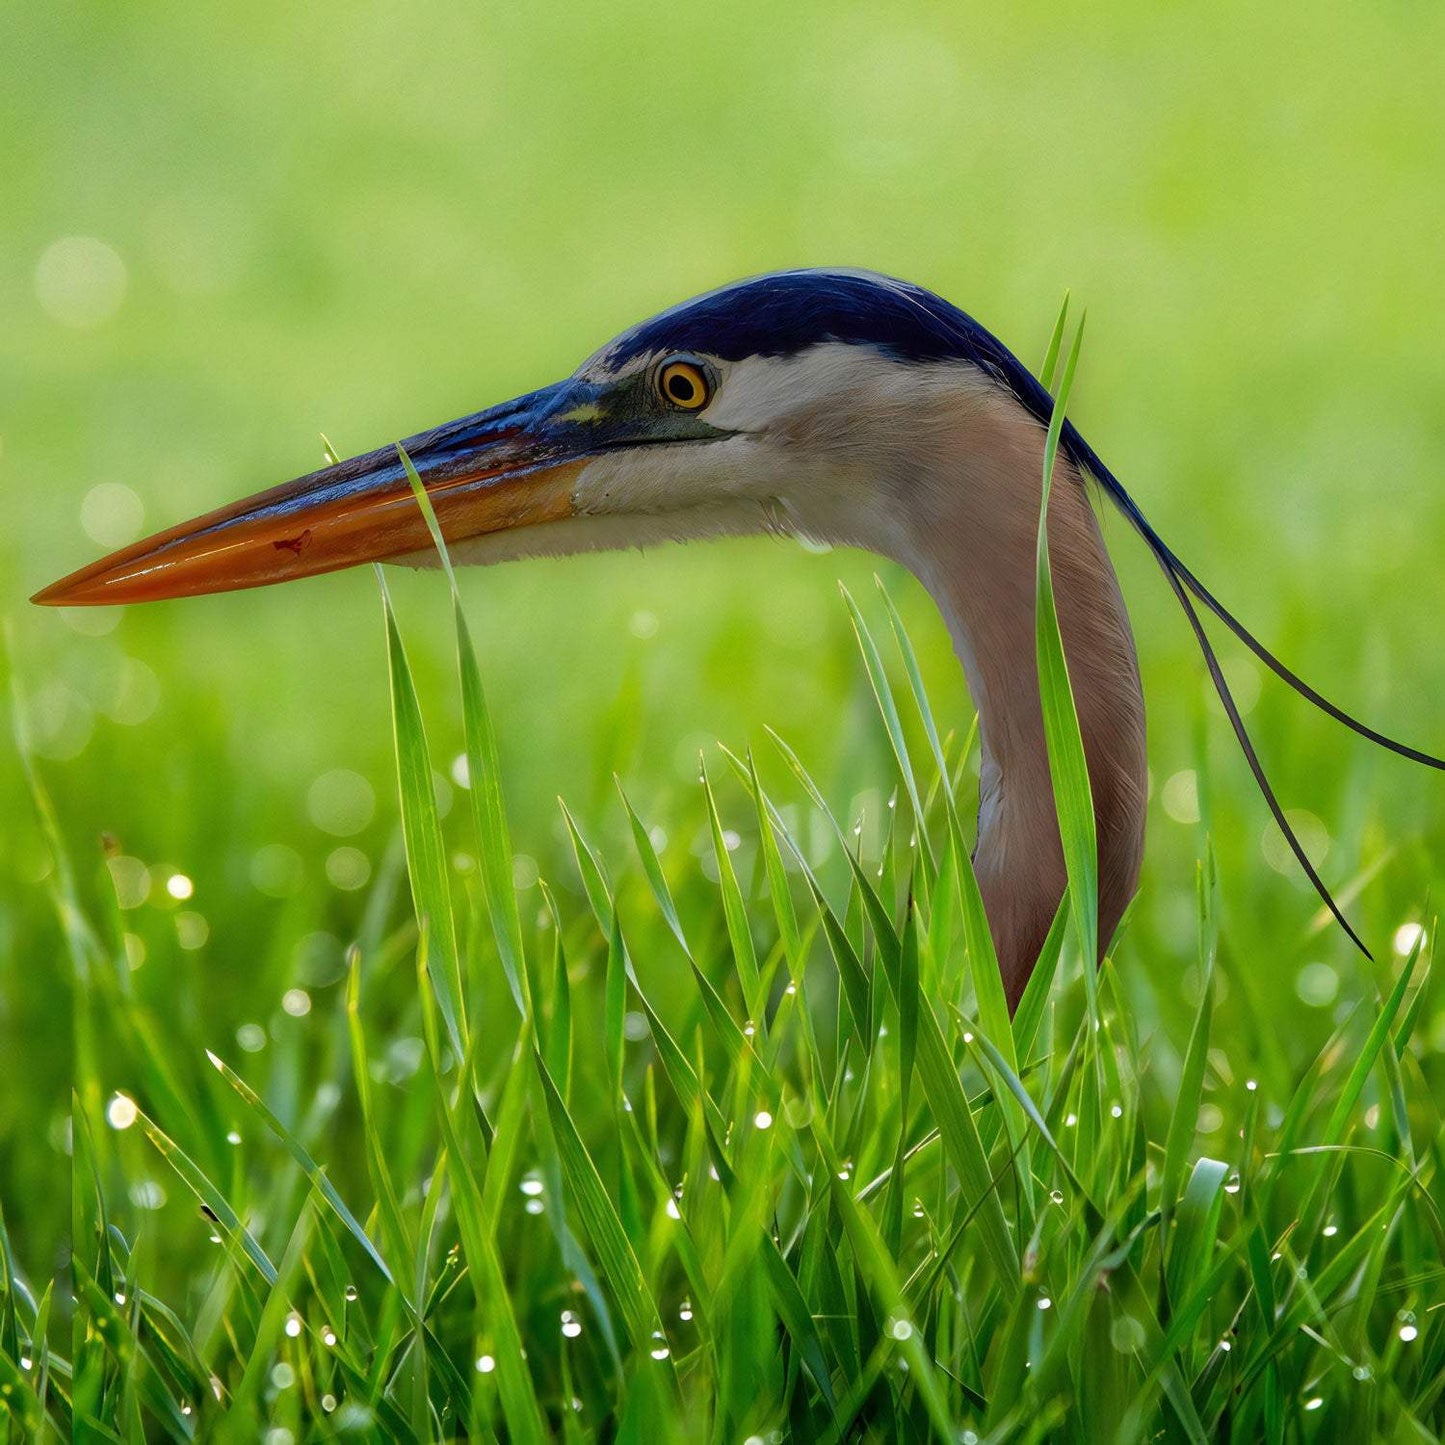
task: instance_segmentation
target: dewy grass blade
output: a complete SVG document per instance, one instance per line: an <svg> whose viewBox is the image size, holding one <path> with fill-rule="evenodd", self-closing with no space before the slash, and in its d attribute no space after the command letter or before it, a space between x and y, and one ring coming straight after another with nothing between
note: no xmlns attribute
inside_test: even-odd
<svg viewBox="0 0 1445 1445"><path fill-rule="evenodd" d="M387 638L400 805L414 908L431 941L431 953L439 960L435 976L436 995L457 1060L466 1056L464 992L449 877L448 861L439 821L431 764L419 703L383 574L376 568L382 597Z"/></svg>
<svg viewBox="0 0 1445 1445"><path fill-rule="evenodd" d="M357 1242L389 1283L394 1282L388 1266L374 1243L347 1206L325 1173L300 1142L247 1083L216 1054L208 1050L207 1057L224 1079L283 1145L305 1174L309 1181L346 1230Z"/></svg>
<svg viewBox="0 0 1445 1445"><path fill-rule="evenodd" d="M370 1071L360 1013L360 956L354 953L350 961L346 1003L354 1082L361 1112L368 1168L377 1200L377 1210L387 1247L393 1254L398 1273L392 1277L402 1277L401 1264L415 1255L416 1247L402 1210L373 1107Z"/></svg>
<svg viewBox="0 0 1445 1445"><path fill-rule="evenodd" d="M1170 1116L1161 1175L1160 1206L1166 1220L1180 1197L1180 1189L1199 1118L1214 1002L1214 983L1212 959L1205 959L1200 1002L1184 1059L1174 1108Z"/></svg>
<svg viewBox="0 0 1445 1445"><path fill-rule="evenodd" d="M896 703L876 644L858 606L847 588L840 583L840 590L849 611L856 640L887 737L908 796L924 857L932 867L932 859L925 829L925 814Z"/></svg>
<svg viewBox="0 0 1445 1445"><path fill-rule="evenodd" d="M477 1130L467 1080L460 1081L455 1107L448 1102L441 1072L440 1048L433 1013L432 975L426 964L426 934L418 952L418 986L421 998L423 1030L435 1084L436 1113L444 1151L435 1168L446 1170L461 1243L476 1285L480 1309L492 1332L504 1415L512 1438L538 1445L550 1438L530 1374L510 1292L484 1206L483 1195L469 1166L462 1135Z"/></svg>
<svg viewBox="0 0 1445 1445"><path fill-rule="evenodd" d="M634 1349L640 1354L657 1352L656 1341L663 1338L661 1318L650 1287L612 1201L574 1123L539 1054L534 1061L539 1074L571 1204L595 1250L598 1264L628 1325ZM670 1355L663 1355L667 1368L671 1374Z"/></svg>
<svg viewBox="0 0 1445 1445"><path fill-rule="evenodd" d="M260 1245L246 1228L224 1195L185 1152L145 1112L137 1109L137 1118L147 1136L209 1213L213 1220L231 1236L268 1286L276 1284L277 1269Z"/></svg>
<svg viewBox="0 0 1445 1445"><path fill-rule="evenodd" d="M1070 910L1081 953L1091 1014L1097 1016L1095 965L1098 955L1098 866L1096 830L1088 771L1059 625L1049 553L1048 518L1054 471L1067 403L1077 363L1084 326L1082 319L1071 344L1045 443L1042 495L1038 532L1036 609L1037 657L1046 740L1068 880Z"/></svg>
<svg viewBox="0 0 1445 1445"><path fill-rule="evenodd" d="M479 869L486 906L502 966L517 1006L525 1014L529 1011L523 940L513 876L513 856L500 779L500 768L494 730L449 551L426 489L405 449L397 443L398 452L440 558L451 590L468 772L467 781L479 851Z"/></svg>
<svg viewBox="0 0 1445 1445"><path fill-rule="evenodd" d="M732 864L711 785L704 765L699 765L718 874L718 884L730 944L749 1016L759 1021L764 1002L760 993L760 976L745 905Z"/></svg>

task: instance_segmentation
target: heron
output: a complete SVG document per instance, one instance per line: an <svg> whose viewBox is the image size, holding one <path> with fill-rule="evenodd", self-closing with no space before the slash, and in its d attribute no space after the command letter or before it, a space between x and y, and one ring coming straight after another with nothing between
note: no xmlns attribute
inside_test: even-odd
<svg viewBox="0 0 1445 1445"><path fill-rule="evenodd" d="M1049 391L999 340L969 315L928 289L870 271L808 268L760 275L705 293L641 322L602 347L566 379L404 440L455 561L479 564L761 532L865 549L903 565L932 596L945 622L980 717L980 786L974 866L1010 1005L1016 1007L1068 884L1044 732L1036 652L1036 540L1042 507L1045 441L1055 402ZM1331 717L1381 746L1439 770L1445 761L1380 733L1326 699L1265 647L1159 536L1129 494L1070 421L1064 420L1052 477L1046 527L1060 628L1092 792L1098 851L1098 941L1103 952L1138 886L1145 834L1147 782L1145 709L1132 626L1092 501L1091 487L1120 510L1155 558L1189 623L1225 712L1271 813L1319 896L1359 949L1367 951L1308 857L1271 787L1203 623L1209 613L1284 681ZM426 567L438 560L396 445L348 459L159 533L85 567L37 594L35 602L69 607L141 602L271 584L378 560Z"/></svg>

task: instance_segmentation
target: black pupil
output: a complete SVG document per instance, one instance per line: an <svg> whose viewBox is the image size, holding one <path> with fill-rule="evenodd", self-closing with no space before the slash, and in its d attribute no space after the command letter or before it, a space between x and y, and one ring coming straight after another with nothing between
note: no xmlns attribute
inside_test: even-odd
<svg viewBox="0 0 1445 1445"><path fill-rule="evenodd" d="M674 400L684 404L691 403L696 397L696 388L692 379L683 372L675 372L669 377L667 385L668 393Z"/></svg>

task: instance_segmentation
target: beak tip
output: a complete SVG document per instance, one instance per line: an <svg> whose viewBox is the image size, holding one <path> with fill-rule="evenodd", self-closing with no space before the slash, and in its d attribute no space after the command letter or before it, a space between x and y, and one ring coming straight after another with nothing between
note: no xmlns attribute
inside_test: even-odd
<svg viewBox="0 0 1445 1445"><path fill-rule="evenodd" d="M32 595L29 601L34 605L45 607L71 607L101 605L114 600L104 595L104 585L98 588L89 584L91 579L82 573L62 578Z"/></svg>

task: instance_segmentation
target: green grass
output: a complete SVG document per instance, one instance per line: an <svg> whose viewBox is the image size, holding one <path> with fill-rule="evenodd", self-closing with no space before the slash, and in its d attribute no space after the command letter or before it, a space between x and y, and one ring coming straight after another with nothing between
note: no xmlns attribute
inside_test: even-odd
<svg viewBox="0 0 1445 1445"><path fill-rule="evenodd" d="M1307 1068L1242 1068L1254 1040L1223 1048L1215 1011L1222 981L1248 996L1255 960L1221 937L1213 853L1198 866L1196 954L1161 962L1193 973L1196 1010L1179 1037L1142 1029L1111 961L1093 971L1093 823L1040 530L1040 653L1050 749L1070 868L1070 895L1015 1019L1008 1019L962 825L975 735L940 730L906 629L889 596L847 604L893 774L868 818L833 811L801 755L776 735L762 755L705 754L689 809L706 849L685 855L622 795L612 806L632 853L599 849L564 807L575 873L537 886L538 909L520 911L497 745L460 597L449 569L470 812L442 823L419 694L385 584L382 589L403 848L381 872L340 976L289 998L254 1052L208 1046L192 1021L139 991L120 906L88 909L38 777L34 796L56 859L50 882L76 977L72 1343L4 1248L0 1392L14 1437L309 1439L990 1440L1430 1440L1445 1422L1445 1331L1431 1305L1445 1282L1438 1196L1441 1127L1418 1031L1435 1010L1433 974L1419 943L1356 1002Z"/></svg>
<svg viewBox="0 0 1445 1445"><path fill-rule="evenodd" d="M1392 732L1439 751L1445 270L1439 265L1445 7L1318 0L1302 23L1291 7L969 1L890 10L833 1L460 7L434 1L361 12L336 0L155 0L131 7L10 6L0 88L0 610L34 765L54 818L37 817L24 764L0 746L0 1401L77 1398L65 1362L102 1366L106 1406L130 1384L156 1435L177 1424L154 1379L196 1425L213 1369L255 1412L280 1418L327 1393L370 1400L370 1383L394 1381L377 1434L414 1427L430 1399L501 1411L502 1369L480 1376L473 1352L511 1360L489 1307L495 1253L545 1409L577 1396L590 1435L622 1378L652 1368L565 1171L516 995L533 1000L531 1036L651 1288L684 1397L851 1402L879 1338L887 1349L920 1343L1007 1415L1020 1333L1053 1340L1101 1230L1144 1223L1129 1258L1149 1306L1121 1300L1117 1265L1089 1308L1131 1317L1093 1326L1064 1365L1093 1410L1102 1391L1124 1392L1200 1252L1173 1238L1206 1238L1226 1263L1205 1313L1165 1337L1205 1424L1234 1381L1238 1438L1439 1433L1438 1108L1445 1095L1445 1009L1428 951L1415 963L1387 1043L1368 1047L1423 924L1433 944L1445 834L1440 780L1382 756L1313 714L1230 644L1221 650L1251 734L1328 882L1376 953L1370 965L1321 915L1269 821L1208 686L1187 627L1144 550L1111 518L1104 526L1139 640L1149 710L1150 822L1143 886L1100 976L1097 1048L1076 941L1061 927L1056 975L1005 1023L959 849L973 834L972 716L948 638L924 593L893 568L875 595L872 558L742 541L464 573L460 579L501 768L459 706L451 590L437 577L387 573L437 784L461 988L429 923L426 1023L374 579L363 570L257 593L95 615L41 612L27 596L104 549L316 466L318 426L357 452L565 375L594 346L699 289L782 264L873 265L934 287L1029 357L1043 345L1059 288L1089 299L1090 356L1070 411L1166 537L1245 622L1318 685ZM913 1014L905 1135L903 1025L870 908L819 798L861 852L906 999L927 999L969 1105L1007 1236L988 1204L956 1210L978 1166L921 1010ZM888 1342L884 1298L868 1240L802 1184L827 1142L910 1296L933 1300L908 1342ZM427 1030L436 1035L448 1104L459 1098L443 1001L462 1012L482 1117L449 1120L480 1203L450 1167ZM69 314L88 272L39 283L66 236L103 241L126 279L90 326ZM101 1334L77 1348L68 1246L95 1222L98 1176L113 1234L77 1259ZM985 1036L1040 1110L1077 1186L1023 1106L1000 1087ZM504 780L516 865L497 842L497 798L457 784L461 753L486 790ZM885 1422L906 1375L885 1359L868 1418ZM755 1223L778 1178L776 1258ZM291 1134L289 1143L208 1059L209 1050ZM146 1111L117 1130L104 1116L118 1091ZM1406 1187L1360 1258L1341 1252ZM322 1177L397 1284L326 1199ZM954 1273L914 1277L935 1248ZM972 1400L939 1369L946 1408ZM928 826L908 854L915 793ZM1028 1289L1049 1289L1051 1310L1029 1314Z"/></svg>

